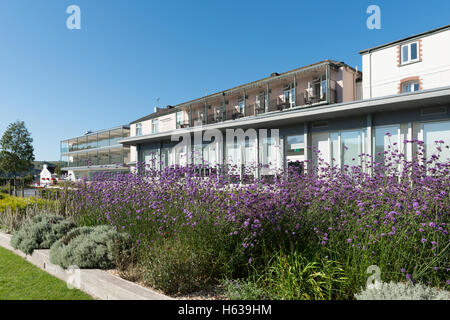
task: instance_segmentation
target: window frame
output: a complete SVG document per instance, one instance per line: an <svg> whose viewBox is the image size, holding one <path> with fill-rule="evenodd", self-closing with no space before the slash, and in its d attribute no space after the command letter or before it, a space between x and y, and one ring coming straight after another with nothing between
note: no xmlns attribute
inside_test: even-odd
<svg viewBox="0 0 450 320"><path fill-rule="evenodd" d="M420 61L420 56L419 52L420 50L419 45L420 47L419 41L414 41L401 45L400 48L400 65L404 65ZM416 57L415 59L411 59L411 48L413 44L416 44ZM404 59L404 48L406 47L408 48L407 57L408 58L405 62Z"/></svg>
<svg viewBox="0 0 450 320"><path fill-rule="evenodd" d="M137 123L136 126L135 135L138 136L142 136L143 132L142 134L142 123Z"/></svg>
<svg viewBox="0 0 450 320"><path fill-rule="evenodd" d="M152 119L152 134L155 134L159 132L159 123L158 119Z"/></svg>
<svg viewBox="0 0 450 320"><path fill-rule="evenodd" d="M401 88L401 93L411 93L420 91L420 81L418 80L411 80L413 81L409 81L402 83ZM407 91L405 90L407 86L411 86L412 91ZM417 89L415 89L416 87L417 84Z"/></svg>

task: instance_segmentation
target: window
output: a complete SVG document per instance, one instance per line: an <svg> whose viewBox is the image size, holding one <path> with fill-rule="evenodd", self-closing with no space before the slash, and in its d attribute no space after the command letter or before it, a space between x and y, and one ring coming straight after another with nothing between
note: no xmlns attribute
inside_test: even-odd
<svg viewBox="0 0 450 320"><path fill-rule="evenodd" d="M403 83L402 86L402 93L415 92L420 90L420 86L419 81L408 81L410 82Z"/></svg>
<svg viewBox="0 0 450 320"><path fill-rule="evenodd" d="M142 134L142 125L143 124L139 123L137 124L136 125L136 136L141 136Z"/></svg>
<svg viewBox="0 0 450 320"><path fill-rule="evenodd" d="M152 134L157 133L158 133L159 130L158 119L153 119L152 122Z"/></svg>
<svg viewBox="0 0 450 320"><path fill-rule="evenodd" d="M294 107L295 105L295 87L294 89L293 87L289 89L284 91L284 101L287 103L289 103L290 107Z"/></svg>
<svg viewBox="0 0 450 320"><path fill-rule="evenodd" d="M385 154L392 152L394 150L399 148L400 138L400 125L391 125L389 126L382 126L373 128L372 138L373 142L372 145L372 149L373 155L375 162L379 163L388 164L384 161L388 159L386 159Z"/></svg>
<svg viewBox="0 0 450 320"><path fill-rule="evenodd" d="M404 64L414 62L419 60L418 47L418 42L414 42L401 46L401 60L402 64Z"/></svg>
<svg viewBox="0 0 450 320"><path fill-rule="evenodd" d="M446 147L450 145L450 121L442 121L438 122L423 123L423 137L426 157L429 161L433 155L439 155L439 159L436 161L444 163L450 161L450 149Z"/></svg>
<svg viewBox="0 0 450 320"><path fill-rule="evenodd" d="M243 116L244 113L244 108L245 104L243 99L240 99L238 103L239 111Z"/></svg>
<svg viewBox="0 0 450 320"><path fill-rule="evenodd" d="M183 116L181 111L180 111L176 113L176 124L177 128L181 128L180 127L182 123L182 120Z"/></svg>
<svg viewBox="0 0 450 320"><path fill-rule="evenodd" d="M287 143L286 150L286 155L289 156L304 156L304 151L305 146L304 141L304 135L298 135L294 136L287 136L286 143Z"/></svg>

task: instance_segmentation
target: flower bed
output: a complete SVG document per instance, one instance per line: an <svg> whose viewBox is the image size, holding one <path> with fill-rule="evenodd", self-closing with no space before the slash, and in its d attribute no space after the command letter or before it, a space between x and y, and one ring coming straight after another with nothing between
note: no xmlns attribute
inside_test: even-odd
<svg viewBox="0 0 450 320"><path fill-rule="evenodd" d="M320 167L309 170L307 174L300 174L294 171L280 173L269 179L251 181L231 188L230 176L226 174L227 166L205 178L197 166L167 168L161 172L141 167L140 174L120 174L112 176L99 176L91 183L81 183L76 190L76 221L82 225L109 224L128 233L133 239L134 259L126 264L139 269L142 279L155 288L174 295L194 291L226 279L244 279L258 288L259 295L272 298L319 299L351 299L367 283L367 267L375 265L381 269L381 280L398 282L411 281L448 289L450 282L448 223L450 208L450 162L439 162L439 154L425 160L420 143L415 161L408 161L393 147L391 152L385 152L383 163L372 163L367 155L361 155L361 165L347 166L341 170L319 161ZM318 278L307 273L312 267L323 276Z"/></svg>

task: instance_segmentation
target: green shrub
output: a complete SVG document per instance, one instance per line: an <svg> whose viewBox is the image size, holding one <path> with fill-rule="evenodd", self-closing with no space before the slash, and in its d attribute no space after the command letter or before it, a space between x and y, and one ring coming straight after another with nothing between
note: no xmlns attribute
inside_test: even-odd
<svg viewBox="0 0 450 320"><path fill-rule="evenodd" d="M128 242L129 238L127 234L118 232L111 226L102 225L94 227L82 227L74 229L65 236L53 244L50 250L50 261L65 268L75 265L81 268L95 268L106 269L114 267L118 254L126 254L126 249L129 248Z"/></svg>
<svg viewBox="0 0 450 320"><path fill-rule="evenodd" d="M222 282L222 286L224 287L225 295L228 299L237 300L261 300L268 299L263 289L258 285L257 281L247 280L226 280Z"/></svg>
<svg viewBox="0 0 450 320"><path fill-rule="evenodd" d="M197 291L217 282L222 277L224 272L225 262L219 251L216 251L212 245L200 240L197 242L184 241L180 239L176 240L167 239L166 241L160 241L154 244L143 258L142 264L144 281L152 287L161 290L167 294L185 294Z"/></svg>
<svg viewBox="0 0 450 320"><path fill-rule="evenodd" d="M429 287L419 283L414 285L410 283L396 283L392 281L388 283L382 282L379 287L367 288L354 296L358 300L450 300L450 292Z"/></svg>
<svg viewBox="0 0 450 320"><path fill-rule="evenodd" d="M66 235L68 231L75 227L75 225L72 221L64 219L62 216L44 214L33 217L25 223L21 229L14 233L11 239L11 246L22 251L27 254L31 254L34 249L49 249L54 242Z"/></svg>

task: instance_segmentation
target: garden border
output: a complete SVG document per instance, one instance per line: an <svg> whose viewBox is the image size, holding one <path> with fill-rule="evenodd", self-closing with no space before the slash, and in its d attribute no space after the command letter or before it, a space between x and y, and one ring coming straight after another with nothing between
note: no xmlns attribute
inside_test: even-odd
<svg viewBox="0 0 450 320"><path fill-rule="evenodd" d="M173 298L166 296L132 282L126 280L100 269L80 269L81 284L80 289L97 299L102 300L173 300ZM54 276L66 282L73 276L61 267L50 262L49 254L49 250L34 250L33 255L27 255L21 251L13 248L10 244L11 235L0 232L0 246L11 251L27 260L34 265Z"/></svg>

